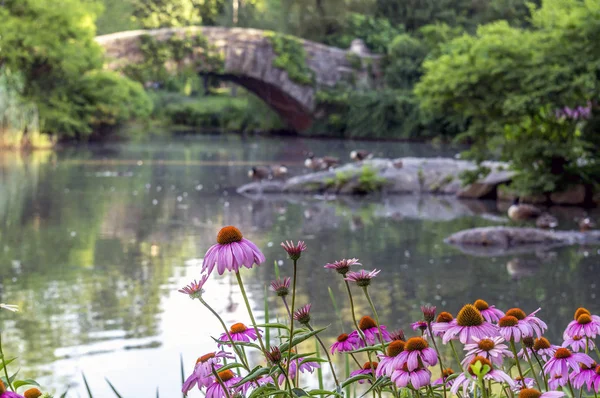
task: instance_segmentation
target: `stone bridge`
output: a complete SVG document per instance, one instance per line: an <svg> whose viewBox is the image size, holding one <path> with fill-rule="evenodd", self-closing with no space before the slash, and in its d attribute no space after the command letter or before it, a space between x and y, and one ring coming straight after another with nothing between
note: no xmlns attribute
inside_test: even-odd
<svg viewBox="0 0 600 398"><path fill-rule="evenodd" d="M380 56L370 54L361 40L355 40L350 49L345 50L276 33L252 29L213 27L189 27L131 31L99 36L95 39L105 50L107 69L120 70L126 67L144 62L145 57L140 45L146 40L164 43L176 42L190 44L178 59L168 60L165 64L168 70L183 66L193 66L198 73L215 75L234 82L254 93L268 104L294 129L299 131L307 129L320 114L316 98L316 91L334 87L339 84L347 84L357 88L375 88L381 84ZM291 65L289 61L295 55L296 62ZM290 65L295 70L286 70ZM302 55L298 63L298 54Z"/></svg>

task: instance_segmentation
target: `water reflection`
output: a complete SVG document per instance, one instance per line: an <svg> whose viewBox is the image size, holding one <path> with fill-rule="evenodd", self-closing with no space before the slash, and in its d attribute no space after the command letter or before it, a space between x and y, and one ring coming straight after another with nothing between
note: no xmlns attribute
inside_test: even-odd
<svg viewBox="0 0 600 398"><path fill-rule="evenodd" d="M549 323L555 340L577 306L584 305L600 313L596 295L598 280L598 247L571 247L495 257L473 257L443 243L443 238L461 229L495 224L505 219L492 202L466 202L444 197L382 197L371 199L338 198L329 200L293 196L243 197L234 193L236 186L246 181L247 165L274 162L289 164L293 172L299 173L305 150L345 157L355 144L335 141L285 140L261 140L249 142L234 138L212 137L153 144L132 144L22 155L3 154L0 160L0 302L16 303L24 309L19 316L0 311L0 319L11 355L19 355L25 376L44 374L43 381L61 393L69 386L72 396L84 395L79 372L84 371L99 396L110 394L103 378L108 377L125 396L151 396L159 386L163 395L175 395L179 385L179 353L189 368L194 358L213 347L206 334L218 335L218 325L201 306L175 291L199 275L202 257L221 225L236 224L263 249L269 263L245 275L258 314L262 316L264 291L275 274L274 261L283 275L289 275L290 267L278 243L285 238L305 239L310 247L301 261L299 303L313 302L315 325L332 324L329 338L350 327L348 306L338 276L321 268L324 263L346 257L359 257L366 268L383 269L373 293L381 316L390 329L405 327L419 317L418 305L428 302L455 312L466 302L481 297L504 309L517 305L531 311L542 305L542 317ZM234 280L227 276L215 279L208 288L207 299L223 313L226 323L248 320ZM453 155L453 149L437 149L422 145L361 143L361 147L390 156ZM331 319L334 308L327 289L334 291L343 314L344 325ZM270 296L271 316L283 315L274 298ZM368 308L361 296L357 304L361 313Z"/></svg>

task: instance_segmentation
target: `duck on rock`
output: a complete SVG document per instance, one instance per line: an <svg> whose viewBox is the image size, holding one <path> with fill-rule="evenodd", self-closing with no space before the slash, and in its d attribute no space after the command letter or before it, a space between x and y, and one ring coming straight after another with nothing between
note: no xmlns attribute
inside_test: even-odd
<svg viewBox="0 0 600 398"><path fill-rule="evenodd" d="M318 171L327 170L336 166L339 165L340 161L339 158L332 157L326 156L320 158L313 156L315 155L310 152L308 157L303 164L308 168L314 171Z"/></svg>
<svg viewBox="0 0 600 398"><path fill-rule="evenodd" d="M532 205L526 204L522 204L519 202L519 198L516 198L512 205L508 208L508 214L509 218L516 221L520 221L532 219L539 217L541 215L542 211L538 208Z"/></svg>
<svg viewBox="0 0 600 398"><path fill-rule="evenodd" d="M544 213L538 217L536 221L536 225L538 228L547 229L553 229L557 227L558 226L558 222L557 218L552 215L548 213Z"/></svg>
<svg viewBox="0 0 600 398"><path fill-rule="evenodd" d="M371 159L374 155L370 152L365 150L353 150L350 154L350 158L355 161L359 162L367 159Z"/></svg>

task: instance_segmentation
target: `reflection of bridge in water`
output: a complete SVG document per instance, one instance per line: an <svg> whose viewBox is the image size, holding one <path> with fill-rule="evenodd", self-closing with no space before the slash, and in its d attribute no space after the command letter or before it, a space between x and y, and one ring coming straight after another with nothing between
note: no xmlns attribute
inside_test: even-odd
<svg viewBox="0 0 600 398"><path fill-rule="evenodd" d="M167 66L183 65L192 66L200 73L215 75L234 82L246 88L254 93L268 104L294 129L301 130L308 128L319 113L316 102L316 91L323 88L332 88L343 83L358 87L372 87L380 84L379 56L370 55L362 43L356 41L349 51L287 36L285 40L293 40L301 45L306 55L305 64L314 78L312 83L300 83L292 79L285 70L273 66L277 56L268 32L252 29L212 27L189 27L187 28L171 28L147 31L141 30L116 33L97 37L96 41L106 50L108 69L119 70L128 65L141 63L144 59L140 46L143 37L151 37L161 42L166 42L173 38L190 39L195 47L181 59L167 61ZM206 46L197 43L207 43L219 62L206 62L208 54Z"/></svg>

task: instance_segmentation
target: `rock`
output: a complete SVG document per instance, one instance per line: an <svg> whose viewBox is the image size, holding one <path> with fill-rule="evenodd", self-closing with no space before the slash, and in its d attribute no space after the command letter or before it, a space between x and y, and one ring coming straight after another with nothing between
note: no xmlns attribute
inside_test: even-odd
<svg viewBox="0 0 600 398"><path fill-rule="evenodd" d="M497 189L499 185L511 181L514 174L512 171L506 170L505 165L504 167L495 162L484 162L483 165L491 168L490 173L483 179L460 189L456 195L461 198L479 199L498 196Z"/></svg>
<svg viewBox="0 0 600 398"><path fill-rule="evenodd" d="M479 183L473 183L462 189L457 192L457 197L461 198L474 199L478 199L485 198L491 196L494 190L495 190L495 186L489 184Z"/></svg>
<svg viewBox="0 0 600 398"><path fill-rule="evenodd" d="M564 205L579 205L584 203L586 198L586 189L584 185L579 184L569 188L565 191L561 192L555 192L550 194L550 201L555 204Z"/></svg>
<svg viewBox="0 0 600 398"><path fill-rule="evenodd" d="M264 180L266 181L254 182L241 186L236 191L241 194L266 193L281 193L283 189L283 183L279 181L274 181Z"/></svg>

